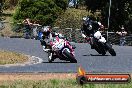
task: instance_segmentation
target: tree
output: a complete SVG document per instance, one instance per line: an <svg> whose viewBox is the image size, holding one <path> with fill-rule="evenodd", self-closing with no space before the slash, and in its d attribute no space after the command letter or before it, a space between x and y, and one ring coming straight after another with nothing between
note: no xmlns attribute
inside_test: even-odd
<svg viewBox="0 0 132 88"><path fill-rule="evenodd" d="M3 1L3 8L5 9L9 9L10 7L10 9L16 6L18 2L19 1L21 0L0 0Z"/></svg>
<svg viewBox="0 0 132 88"><path fill-rule="evenodd" d="M46 25L52 25L57 17L58 17L59 14L66 9L67 4L66 0L56 1L58 0L22 0L19 2L19 6L18 6L14 15L15 16L13 16L16 21L20 21L26 18L29 18L33 20L39 20L41 24Z"/></svg>
<svg viewBox="0 0 132 88"><path fill-rule="evenodd" d="M107 1L105 0L85 0L85 3L87 7L87 10L91 10L93 13L97 10L102 10L100 9L104 8L104 3L105 5Z"/></svg>
<svg viewBox="0 0 132 88"><path fill-rule="evenodd" d="M132 19L131 14L132 16L132 8L131 10L132 6L132 1L130 0L112 0L111 12L110 21L110 29L112 30L116 30L114 31L118 30L120 25L126 25L126 27L129 31L130 29L127 27L129 23L130 26L131 21L130 23L130 19ZM109 15L108 11L109 7L109 0L98 0L100 1L96 0L85 0L86 6L87 4L87 9L92 11L93 13L97 11L95 10L101 10L102 18L103 23L106 25L107 25L108 13Z"/></svg>
<svg viewBox="0 0 132 88"><path fill-rule="evenodd" d="M68 5L68 0L55 0L56 5L64 10L66 10L66 9Z"/></svg>

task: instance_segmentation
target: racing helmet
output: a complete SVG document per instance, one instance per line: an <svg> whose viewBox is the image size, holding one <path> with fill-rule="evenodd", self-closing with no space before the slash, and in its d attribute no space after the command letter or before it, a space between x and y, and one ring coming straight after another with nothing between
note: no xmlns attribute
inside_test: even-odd
<svg viewBox="0 0 132 88"><path fill-rule="evenodd" d="M42 32L50 32L51 31L51 27L49 26L45 26L42 28Z"/></svg>
<svg viewBox="0 0 132 88"><path fill-rule="evenodd" d="M49 36L49 35L51 32L51 27L49 26L44 26L41 30L44 36Z"/></svg>
<svg viewBox="0 0 132 88"><path fill-rule="evenodd" d="M88 25L89 24L91 19L89 18L91 17L83 17L83 25Z"/></svg>

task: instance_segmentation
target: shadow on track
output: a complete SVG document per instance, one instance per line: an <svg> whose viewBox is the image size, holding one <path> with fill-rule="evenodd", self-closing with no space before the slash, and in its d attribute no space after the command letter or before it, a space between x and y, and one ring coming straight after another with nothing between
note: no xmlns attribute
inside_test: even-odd
<svg viewBox="0 0 132 88"><path fill-rule="evenodd" d="M87 55L81 55L84 56L110 56L112 55L107 55L95 54L89 54Z"/></svg>
<svg viewBox="0 0 132 88"><path fill-rule="evenodd" d="M70 62L50 62L53 63L72 63ZM51 63L49 62L41 62L44 63Z"/></svg>

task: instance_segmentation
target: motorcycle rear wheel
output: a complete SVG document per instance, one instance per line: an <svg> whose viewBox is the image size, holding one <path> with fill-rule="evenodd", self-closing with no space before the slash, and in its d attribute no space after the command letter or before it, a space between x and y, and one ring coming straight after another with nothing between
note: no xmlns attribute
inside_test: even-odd
<svg viewBox="0 0 132 88"><path fill-rule="evenodd" d="M106 43L108 50L108 51L112 56L116 56L116 52L115 51L112 47L113 46L108 43Z"/></svg>
<svg viewBox="0 0 132 88"><path fill-rule="evenodd" d="M112 56L116 56L116 51L115 53L114 49L110 49L108 50L109 52Z"/></svg>
<svg viewBox="0 0 132 88"><path fill-rule="evenodd" d="M98 52L98 53L103 55L103 57L106 53L106 51L100 47L100 48L97 46L93 48Z"/></svg>

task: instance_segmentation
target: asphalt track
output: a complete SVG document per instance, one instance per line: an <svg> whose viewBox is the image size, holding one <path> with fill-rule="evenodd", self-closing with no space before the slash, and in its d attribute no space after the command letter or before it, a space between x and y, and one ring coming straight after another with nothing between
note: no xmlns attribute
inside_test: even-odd
<svg viewBox="0 0 132 88"><path fill-rule="evenodd" d="M42 63L26 65L24 66L0 66L0 73L5 73L12 72L16 73L34 72L36 73L41 72L77 72L78 67L81 66L88 72L101 72L106 73L111 72L111 73L115 72L124 73L131 73L132 71L132 47L130 46L113 46L117 54L117 56L112 56L108 53L104 56L99 55L95 50L91 50L89 44L83 43L77 44L77 43L75 44L77 48L75 50L76 60L77 58L78 63L71 63L57 59L52 63L48 63L47 53L46 53L42 51L42 47L40 46L40 42L37 40L24 39L12 38L4 38L0 37L0 49L5 50L13 51L26 54L27 55L35 56L40 58L44 61Z"/></svg>

